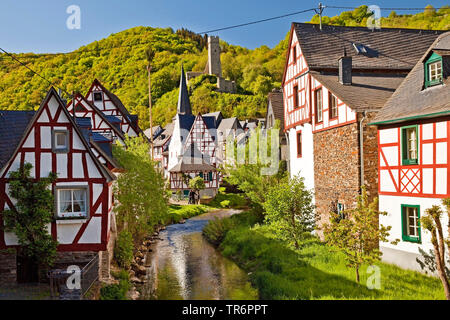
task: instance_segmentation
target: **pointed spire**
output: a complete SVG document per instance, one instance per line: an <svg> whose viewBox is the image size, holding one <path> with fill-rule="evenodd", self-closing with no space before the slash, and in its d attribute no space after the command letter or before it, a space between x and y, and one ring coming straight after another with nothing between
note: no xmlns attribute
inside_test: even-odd
<svg viewBox="0 0 450 320"><path fill-rule="evenodd" d="M192 114L191 106L190 104L185 75L184 69L182 64L181 71L181 73L179 91L179 95L177 109L177 113L180 114Z"/></svg>

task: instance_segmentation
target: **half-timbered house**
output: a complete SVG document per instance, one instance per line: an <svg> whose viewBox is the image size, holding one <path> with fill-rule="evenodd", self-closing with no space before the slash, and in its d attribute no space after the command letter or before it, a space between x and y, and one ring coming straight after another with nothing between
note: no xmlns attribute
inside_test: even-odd
<svg viewBox="0 0 450 320"><path fill-rule="evenodd" d="M420 269L416 258L423 260L420 249L427 253L433 248L430 233L421 228L420 219L424 214L426 209L434 205L442 206L441 199L450 197L450 31L439 37L422 57L376 117L373 123L378 125L378 179L379 207L381 211L386 211L389 215L380 217L380 224L392 227L390 236L391 240L400 239L399 244L379 243L385 261L395 263L405 268ZM444 213L442 225L447 226L447 215ZM448 234L444 226L444 237Z"/></svg>
<svg viewBox="0 0 450 320"><path fill-rule="evenodd" d="M99 154L95 155L95 139L88 138L82 123L80 127L54 89L52 87L37 111L0 111L0 134L2 138L0 144L0 212L7 208L14 208L15 201L9 194L10 173L26 163L32 164L32 176L36 179L48 176L51 171L57 173L57 180L52 186L55 199L54 220L48 226L48 230L58 243L58 262L67 262L73 264L80 264L100 253L106 253L110 238L113 218L112 209L112 182L115 178L108 168L100 162L101 149L96 150ZM0 229L0 249L17 249L18 253L4 253L1 257L0 279L7 281L27 281L35 279L37 268L21 258L16 234ZM3 225L2 219L0 214L0 224Z"/></svg>
<svg viewBox="0 0 450 320"><path fill-rule="evenodd" d="M365 185L371 198L377 195L377 149L376 130L367 125L431 44L438 36L440 32L408 29L390 29L372 30L360 27L321 26L307 23L292 23L284 73L282 81L284 108L284 127L288 137L289 162L288 166L291 176L299 174L304 177L306 186L310 189L314 189L314 199L317 211L322 221L326 220L329 212L353 207L361 186Z"/></svg>

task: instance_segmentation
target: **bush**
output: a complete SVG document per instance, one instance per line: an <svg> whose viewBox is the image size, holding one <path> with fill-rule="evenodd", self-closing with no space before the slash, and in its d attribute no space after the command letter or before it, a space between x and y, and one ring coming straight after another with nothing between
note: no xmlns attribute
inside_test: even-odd
<svg viewBox="0 0 450 320"><path fill-rule="evenodd" d="M169 214L167 219L165 222L166 224L175 223L179 223L182 219L186 219L199 215L208 211L208 208L202 205L171 205L169 208Z"/></svg>
<svg viewBox="0 0 450 320"><path fill-rule="evenodd" d="M221 192L219 189L219 192L215 197L209 204L210 206L217 207L223 207L222 202L226 201L230 202L225 206L227 207L238 208L242 208L247 207L248 203L244 195L245 194L237 194Z"/></svg>
<svg viewBox="0 0 450 320"><path fill-rule="evenodd" d="M130 288L129 275L127 271L121 270L118 274L113 276L119 279L119 284L114 284L106 285L100 289L100 300L126 300L126 294Z"/></svg>
<svg viewBox="0 0 450 320"><path fill-rule="evenodd" d="M117 262L120 267L127 269L131 266L131 262L133 261L133 252L134 248L132 234L127 231L123 231L119 233L116 243L116 247L114 251L114 255Z"/></svg>
<svg viewBox="0 0 450 320"><path fill-rule="evenodd" d="M230 202L229 200L225 200L220 202L221 207L226 208L230 206Z"/></svg>

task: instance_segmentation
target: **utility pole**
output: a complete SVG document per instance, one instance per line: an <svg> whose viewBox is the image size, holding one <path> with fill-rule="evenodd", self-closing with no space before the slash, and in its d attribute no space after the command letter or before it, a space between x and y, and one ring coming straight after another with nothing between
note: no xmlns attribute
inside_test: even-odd
<svg viewBox="0 0 450 320"><path fill-rule="evenodd" d="M315 8L315 12L319 15L320 27L320 31L322 31L322 14L325 7L325 6L322 5L322 3L319 3L319 6L317 11Z"/></svg>
<svg viewBox="0 0 450 320"><path fill-rule="evenodd" d="M151 68L150 60L147 66L148 76L148 80L149 100L149 114L150 132L150 136L151 152L151 156L152 162L154 159L154 149L153 134L152 115L152 110L151 91L151 82L150 78L152 66Z"/></svg>
<svg viewBox="0 0 450 320"><path fill-rule="evenodd" d="M151 159L153 162L154 158L154 150L153 133L152 112L151 88L151 78L150 78L152 67L152 62L154 58L155 54L155 53L151 47L149 47L146 51L147 64L148 80L149 100L149 113L150 133L151 153Z"/></svg>

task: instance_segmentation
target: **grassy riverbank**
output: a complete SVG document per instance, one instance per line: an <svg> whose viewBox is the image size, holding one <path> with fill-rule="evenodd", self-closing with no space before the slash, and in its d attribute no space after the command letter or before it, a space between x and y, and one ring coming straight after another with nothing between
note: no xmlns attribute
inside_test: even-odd
<svg viewBox="0 0 450 320"><path fill-rule="evenodd" d="M367 266L361 268L361 281L359 285L355 280L354 270L347 268L343 255L314 238L304 241L301 249L297 250L288 247L286 243L276 239L270 228L264 225L254 225L257 219L252 213L247 212L219 221L213 221L204 230L204 234L210 241L218 246L223 255L231 259L247 272L251 272L251 282L259 291L261 299L434 299L445 299L444 293L439 280L416 272L405 270L389 264L376 263L380 269L381 283L381 289L369 290L366 285L369 276L366 272Z"/></svg>

